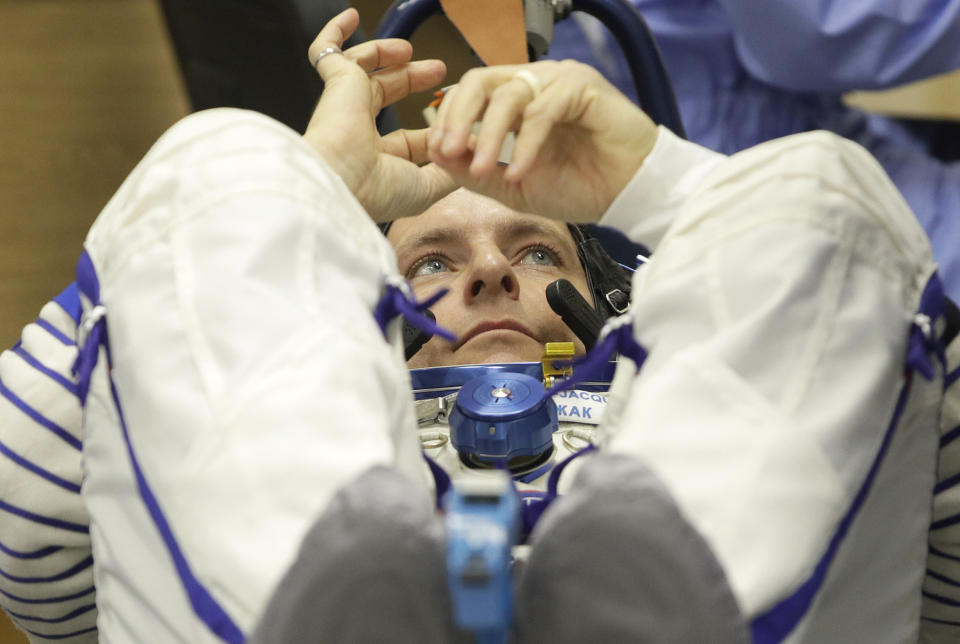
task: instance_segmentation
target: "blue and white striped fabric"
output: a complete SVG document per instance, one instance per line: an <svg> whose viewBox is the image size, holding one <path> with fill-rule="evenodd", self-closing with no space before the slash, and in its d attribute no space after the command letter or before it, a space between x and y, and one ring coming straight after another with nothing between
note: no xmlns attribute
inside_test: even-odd
<svg viewBox="0 0 960 644"><path fill-rule="evenodd" d="M80 496L81 470L81 409L72 370L77 353L74 337L80 310L76 287L72 285L43 308L37 320L24 329L20 342L0 356L0 603L14 622L35 642L58 641L74 643L97 642L95 594L88 517Z"/></svg>
<svg viewBox="0 0 960 644"><path fill-rule="evenodd" d="M947 349L946 395L941 415L940 453L937 484L935 491L927 568L923 592L923 606L924 632L930 632L932 642L954 641L960 628L960 340L955 340Z"/></svg>

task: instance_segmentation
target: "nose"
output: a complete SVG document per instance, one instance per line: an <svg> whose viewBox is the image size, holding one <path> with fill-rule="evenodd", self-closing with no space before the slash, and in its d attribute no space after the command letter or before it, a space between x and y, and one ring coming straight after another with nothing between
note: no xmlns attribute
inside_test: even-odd
<svg viewBox="0 0 960 644"><path fill-rule="evenodd" d="M464 300L468 303L481 299L505 296L515 300L519 298L519 281L511 263L498 249L490 249L475 255L466 279L464 296Z"/></svg>

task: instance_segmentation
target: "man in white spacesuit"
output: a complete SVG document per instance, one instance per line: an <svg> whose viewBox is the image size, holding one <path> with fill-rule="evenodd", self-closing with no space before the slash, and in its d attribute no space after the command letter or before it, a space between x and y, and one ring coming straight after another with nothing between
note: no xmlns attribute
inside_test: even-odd
<svg viewBox="0 0 960 644"><path fill-rule="evenodd" d="M588 67L552 62L470 71L446 97L431 130L378 137L372 119L382 106L440 81L442 63L410 63L409 44L380 41L338 51L359 21L349 10L321 31L310 52L327 87L304 138L255 113L221 110L191 116L165 134L126 181L91 229L77 273L84 313L79 326L78 393L84 402L82 494L89 516L102 641L198 642L301 641L270 629L311 611L330 618L318 642L387 637L435 641L450 637L448 600L433 576L418 588L393 584L435 556L434 483L422 454L398 314L416 319L419 302L441 285L451 289L431 310L460 340L430 339L409 366L536 358L543 341L575 339L536 295L548 275L580 279L560 221L599 221L654 249L654 259L633 277L634 310L611 324L600 346L622 353L596 441L599 451L576 460L555 483L563 494L542 516L518 595L517 636L527 641L650 640L789 642L916 642L928 535L949 555L956 544L930 532L934 499L941 414L955 425L957 410L943 407L943 387L954 372L944 363L942 299L927 241L902 199L868 153L826 133L791 137L727 158L678 139L648 118ZM489 197L454 195L482 209L449 212L437 201L458 185ZM507 131L518 132L511 163L499 166L497 157ZM418 602L378 602L377 574L384 587ZM373 223L390 220L393 248ZM310 579L298 586L297 571L329 573ZM357 551L375 566L359 567Z"/></svg>

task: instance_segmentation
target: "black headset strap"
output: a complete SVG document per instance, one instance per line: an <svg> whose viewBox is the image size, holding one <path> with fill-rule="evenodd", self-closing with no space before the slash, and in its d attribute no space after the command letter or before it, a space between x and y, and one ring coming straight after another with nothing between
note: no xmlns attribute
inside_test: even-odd
<svg viewBox="0 0 960 644"><path fill-rule="evenodd" d="M589 235L580 225L568 224L569 229L576 243L578 256L585 273L588 287L592 296L594 307L604 319L624 313L628 309L631 280L627 273L606 251L599 240Z"/></svg>

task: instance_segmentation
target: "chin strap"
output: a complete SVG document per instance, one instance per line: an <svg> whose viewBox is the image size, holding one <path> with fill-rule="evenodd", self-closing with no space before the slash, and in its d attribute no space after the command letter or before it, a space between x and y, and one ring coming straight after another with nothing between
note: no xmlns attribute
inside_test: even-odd
<svg viewBox="0 0 960 644"><path fill-rule="evenodd" d="M419 341L421 337L425 336L413 352L414 354L432 335L438 335L452 342L456 340L456 336L448 330L437 324L433 315L428 309L448 293L448 289L443 289L423 301L416 300L408 283L397 276L388 276L385 280L384 292L377 304L373 314L382 332L386 338L388 324L399 316L424 333L414 335L413 339ZM407 360L413 355L407 347ZM412 335L405 330L405 336Z"/></svg>

